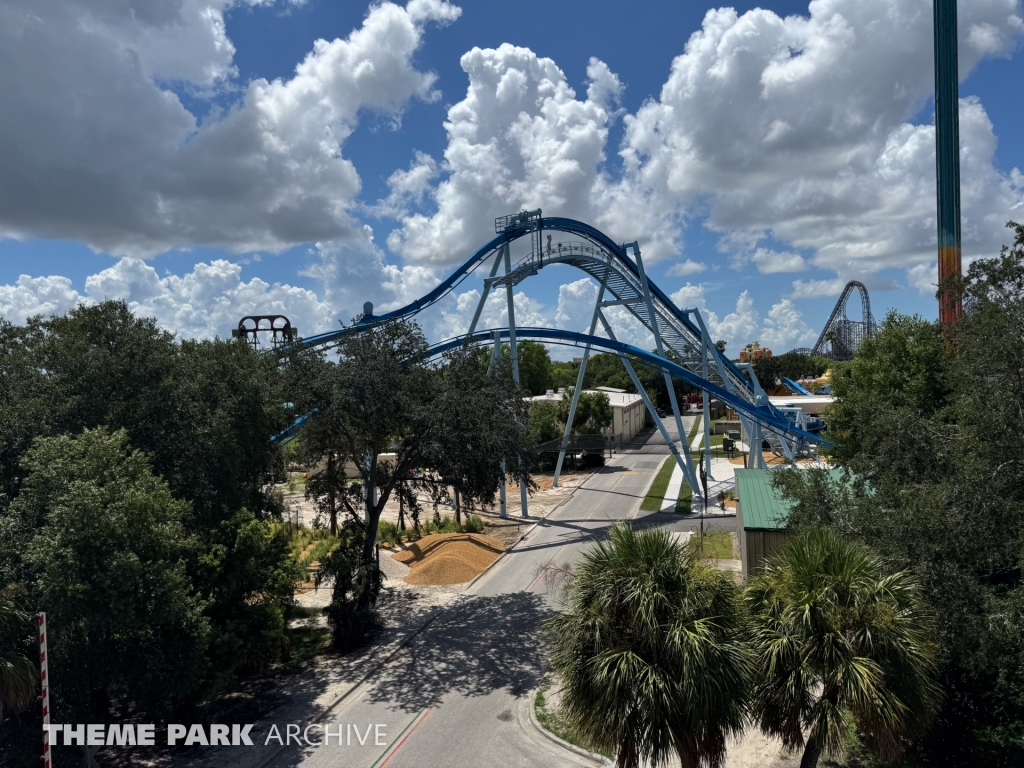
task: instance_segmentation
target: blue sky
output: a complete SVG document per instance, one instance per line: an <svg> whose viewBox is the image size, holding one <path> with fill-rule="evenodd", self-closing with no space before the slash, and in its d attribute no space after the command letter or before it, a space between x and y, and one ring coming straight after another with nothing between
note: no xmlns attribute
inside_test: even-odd
<svg viewBox="0 0 1024 768"><path fill-rule="evenodd" d="M225 335L239 315L281 310L309 333L351 318L365 299L390 308L421 294L484 241L492 218L525 205L590 221L619 240L639 240L656 281L682 303L707 307L715 331L734 346L758 338L786 348L811 344L847 278L868 283L877 317L890 307L934 317L934 240L930 12L928 0L833 0L712 5L657 2L460 2L414 0L408 7L322 0L183 0L131 14L102 2L8 0L0 11L0 67L16 76L1 81L0 164L7 181L0 197L0 313L15 321L106 296L123 298L183 336ZM1018 0L960 3L966 258L992 254L1005 239L999 223L1024 216L1024 106L1017 97L1024 73ZM572 328L586 323L590 287L565 269L522 285L520 317ZM473 297L466 294L423 319L430 336L458 333ZM618 319L627 338L646 341L625 315ZM24 26L31 7L39 26Z"/></svg>

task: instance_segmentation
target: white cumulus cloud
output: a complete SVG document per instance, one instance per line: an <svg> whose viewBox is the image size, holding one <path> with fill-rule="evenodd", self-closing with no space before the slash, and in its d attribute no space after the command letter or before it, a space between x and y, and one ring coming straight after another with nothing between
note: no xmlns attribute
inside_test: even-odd
<svg viewBox="0 0 1024 768"><path fill-rule="evenodd" d="M672 196L681 206L700 198L708 206L707 226L722 233L751 232L814 251L814 264L846 274L914 264L934 256L934 128L908 123L932 94L932 4L926 0L813 0L808 15L779 16L761 8L740 15L730 8L711 10L676 61L658 99L646 103L636 115L626 116L627 134L622 153L645 187ZM995 137L985 111L975 99L960 103L965 253L997 251L1000 219L1023 200L1013 178L993 168ZM965 77L983 57L1009 54L1023 30L1018 0L978 0L960 5L960 74ZM788 271L798 263L768 259L769 271Z"/></svg>
<svg viewBox="0 0 1024 768"><path fill-rule="evenodd" d="M681 262L677 262L668 269L667 274L673 276L683 277L706 271L707 265L703 262L696 262L690 259L687 259Z"/></svg>
<svg viewBox="0 0 1024 768"><path fill-rule="evenodd" d="M428 21L447 23L459 17L459 8L439 0L412 0L406 8L387 2L373 5L359 28L343 39L317 41L289 79L253 79L233 106L201 116L191 113L166 83L176 82L200 96L232 88L234 46L225 34L224 13L232 0L185 0L151 3L104 0L12 0L0 7L0 100L4 105L0 131L0 236L72 238L117 255L148 256L175 247L212 243L236 251L281 248L298 243L357 235L360 228L350 210L360 187L359 175L341 150L364 109L397 117L410 98L435 99L434 74L417 70L412 61Z"/></svg>
<svg viewBox="0 0 1024 768"><path fill-rule="evenodd" d="M492 220L500 215L541 207L546 216L565 216L591 222L616 239L642 241L645 255L652 261L672 251L677 231L670 206L659 208L626 181L612 179L602 171L608 132L622 84L601 60L589 60L586 98L578 98L555 61L507 43L496 49L473 49L461 57L461 65L470 80L465 99L450 108L445 126L448 136L444 167L447 176L434 189L435 214L412 213L388 237L389 248L415 263L452 264L465 257L466 246L483 242L493 236Z"/></svg>
<svg viewBox="0 0 1024 768"><path fill-rule="evenodd" d="M701 313L714 340L722 339L727 342L727 354L734 358L743 346L756 340L780 353L796 347L810 345L817 337L817 333L806 324L801 313L790 299L783 299L772 306L763 321L754 305L754 301L749 291L743 291L737 299L734 310L720 319L718 314L708 308L703 285L688 283L670 296L680 308L697 308Z"/></svg>
<svg viewBox="0 0 1024 768"><path fill-rule="evenodd" d="M37 315L49 316L55 314L62 314L79 303L82 297L73 287L70 279L61 276L33 277L22 274L14 285L0 285L0 317L15 323L22 323L29 317Z"/></svg>

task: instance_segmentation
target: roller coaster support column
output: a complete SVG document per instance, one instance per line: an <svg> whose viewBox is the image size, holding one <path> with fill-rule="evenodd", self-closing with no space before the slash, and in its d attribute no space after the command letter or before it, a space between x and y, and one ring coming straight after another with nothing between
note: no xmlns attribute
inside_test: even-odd
<svg viewBox="0 0 1024 768"><path fill-rule="evenodd" d="M484 279L484 286L481 298L479 302L468 331L468 335L472 335L476 328L490 291L492 283L501 262L501 251L495 257L488 279Z"/></svg>
<svg viewBox="0 0 1024 768"><path fill-rule="evenodd" d="M592 346L588 343L585 348L580 367L564 433L554 473L552 487L557 487L568 443L570 436L579 399L582 391L587 363ZM589 333L590 337L594 335L598 321L605 288L605 284L602 280L598 293Z"/></svg>
<svg viewBox="0 0 1024 768"><path fill-rule="evenodd" d="M684 460L667 430L634 370L630 361L625 355L620 355L620 359L655 423L692 490L694 498L699 501L703 498L701 494L701 486L697 483L696 474L692 462ZM600 319L607 334L612 341L616 338L606 318L601 312ZM689 459L688 451L685 458Z"/></svg>
<svg viewBox="0 0 1024 768"><path fill-rule="evenodd" d="M706 381L709 376L709 356L715 354L715 365L728 390L732 392L734 388L731 381L724 371L717 355L718 353L711 340L700 312L695 307L694 309L683 310L695 318L701 333L702 375ZM710 442L710 419L708 394L705 390L702 394L702 416L704 436L705 475L712 478L711 469L712 450Z"/></svg>
<svg viewBox="0 0 1024 768"><path fill-rule="evenodd" d="M492 352L487 371L487 375L491 374L500 355L501 346L500 337L500 332L496 330L492 333L493 339L493 343Z"/></svg>
<svg viewBox="0 0 1024 768"><path fill-rule="evenodd" d="M755 421L753 425L751 437L752 439L749 447L748 468L759 468L763 469L767 468L763 455L763 446L762 425ZM755 405L761 407L767 406L768 402L767 395L762 393L755 396Z"/></svg>
<svg viewBox="0 0 1024 768"><path fill-rule="evenodd" d="M623 249L632 247L639 273L650 320L651 329L655 339L657 352L660 357L666 358L664 345L658 326L653 299L642 260L639 244L635 242L623 244ZM664 378L680 441L688 463L692 465L692 461L682 424L680 412L672 378L668 373L663 373ZM706 364L703 378L707 378ZM696 488L692 484L690 488Z"/></svg>
<svg viewBox="0 0 1024 768"><path fill-rule="evenodd" d="M759 422L748 420L749 426L747 427L751 442L749 447L748 462L748 468L767 468L763 455L763 429ZM762 407L769 407L770 399L761 387L752 363L738 363L737 367L741 370L746 372L752 384L755 405ZM779 435L780 442L788 458L792 461L793 457L792 452L789 448L784 435Z"/></svg>
<svg viewBox="0 0 1024 768"><path fill-rule="evenodd" d="M514 382L519 385L520 381L517 348L513 287L511 280L506 285L506 294L508 314L509 340ZM527 488L521 472L522 468L520 469L521 517L528 518L528 507ZM504 263L506 276L511 273L510 248L507 242L503 247Z"/></svg>
<svg viewBox="0 0 1024 768"><path fill-rule="evenodd" d="M487 375L490 375L500 355L501 346L500 335L500 331L496 330L493 333L493 345L492 352L487 371ZM500 515L503 518L507 518L507 509L505 484L503 481L499 487ZM502 474L504 475L505 464L503 459L502 464ZM496 263L500 261L500 257L496 259Z"/></svg>
<svg viewBox="0 0 1024 768"><path fill-rule="evenodd" d="M705 389L702 393L702 403L704 442L704 449L705 464L704 471L707 477L711 477L712 450L710 420L709 394ZM708 362L708 339L706 331L702 326L701 342L702 358L702 376L706 381L709 375Z"/></svg>

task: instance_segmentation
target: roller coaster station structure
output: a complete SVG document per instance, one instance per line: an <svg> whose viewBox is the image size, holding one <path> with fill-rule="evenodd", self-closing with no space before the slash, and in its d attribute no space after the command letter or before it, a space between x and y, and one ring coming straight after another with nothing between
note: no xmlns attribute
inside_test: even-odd
<svg viewBox="0 0 1024 768"><path fill-rule="evenodd" d="M618 355L694 495L696 503L701 503L701 485L686 436L672 379L682 380L703 391L704 445L710 445L709 401L714 398L736 411L749 441L748 466L766 468L762 446L785 458L787 465L799 457L813 456L824 439L800 428L795 408L784 411L772 406L749 363L738 364L727 359L715 345L697 308L679 308L646 274L638 241L617 244L596 228L571 218L543 218L540 208L495 219L495 237L480 248L431 292L401 308L376 316L369 302L355 324L338 330L275 345L275 353L283 356L298 349L331 348L346 334L365 332L388 320L410 318L447 296L480 267L490 263L482 294L466 333L430 346L427 356L432 359L461 346L492 346L492 368L505 342L510 348L513 378L519 383L518 342L525 340L583 348L583 354L555 469L553 484L557 486L572 435L572 428L590 354L594 349ZM575 267L594 279L599 287L587 334L551 328L517 327L512 289L545 267L558 264ZM656 349L650 352L618 340L604 312L611 306L624 306L653 336ZM663 373L678 441L673 439L637 375L634 365L643 365ZM477 329L490 292L504 290L508 314L506 328ZM532 246L526 257L512 263L511 244L526 237ZM520 481L522 515L527 517L527 487ZM308 417L300 417L280 438L293 434ZM707 451L704 470L711 477L711 451ZM505 514L504 488L501 489L501 510Z"/></svg>

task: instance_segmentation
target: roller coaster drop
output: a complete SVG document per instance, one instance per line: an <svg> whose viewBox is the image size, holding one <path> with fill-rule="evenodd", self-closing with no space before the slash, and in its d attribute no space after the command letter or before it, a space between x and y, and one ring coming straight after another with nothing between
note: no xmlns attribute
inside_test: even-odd
<svg viewBox="0 0 1024 768"><path fill-rule="evenodd" d="M345 334L363 331L388 320L411 317L445 297L481 265L494 258L468 332L430 347L429 358L461 346L493 345L492 363L505 340L509 343L514 379L519 383L517 341L523 339L581 347L584 351L554 475L554 486L558 483L591 350L596 348L618 355L699 502L701 492L671 379L680 379L703 390L704 445L710 445L709 400L715 397L736 410L750 441L748 464L752 467L766 467L760 446L765 441L790 461L822 442L820 437L797 428L769 402L749 364L733 364L716 348L697 308L678 309L665 293L646 277L638 242L616 244L598 230L582 222L565 218L542 218L540 209L497 218L494 237L428 294L404 307L376 316L369 302L355 325L276 347L278 355L296 349L332 347ZM513 287L551 263L571 265L587 273L600 285L588 334L555 329L516 327L513 299ZM632 363L639 363L663 372L680 444L673 441L637 376ZM603 311L611 306L624 306L654 335L656 354L618 341ZM507 328L476 330L490 291L504 287L509 315ZM511 264L510 243L528 235L532 240L532 252L515 264ZM552 232L581 238L552 244ZM526 488L521 483L522 513L527 515ZM711 453L707 450L705 471L711 477ZM595 335L599 322L608 338ZM289 431L300 427L304 416Z"/></svg>

